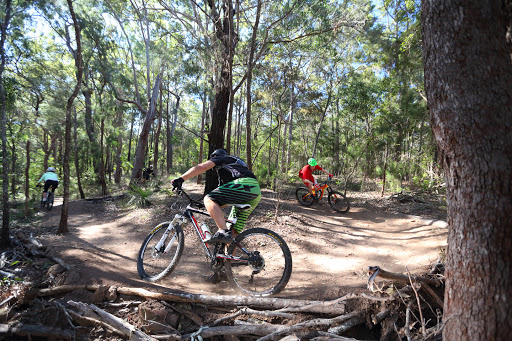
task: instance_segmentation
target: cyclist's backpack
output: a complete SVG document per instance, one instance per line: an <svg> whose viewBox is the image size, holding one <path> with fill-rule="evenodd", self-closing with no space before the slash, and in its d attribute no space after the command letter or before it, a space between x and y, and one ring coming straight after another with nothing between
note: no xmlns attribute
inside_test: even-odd
<svg viewBox="0 0 512 341"><path fill-rule="evenodd" d="M247 164L240 158L239 157L230 155L229 157L230 157L236 160L235 162L228 164L222 165L221 169L222 168L224 168L226 169L231 166L235 165L239 165L243 166L247 168L249 168Z"/></svg>
<svg viewBox="0 0 512 341"><path fill-rule="evenodd" d="M229 155L228 157L229 157L235 160L234 162L230 163L222 164L221 166L213 168L216 170L218 176L219 182L219 187L221 184L221 177L219 173L219 169L223 169L229 172L233 178L239 178L241 175L239 171L235 168L233 166L237 165L242 166L246 168L248 168L248 166L243 160L236 156Z"/></svg>

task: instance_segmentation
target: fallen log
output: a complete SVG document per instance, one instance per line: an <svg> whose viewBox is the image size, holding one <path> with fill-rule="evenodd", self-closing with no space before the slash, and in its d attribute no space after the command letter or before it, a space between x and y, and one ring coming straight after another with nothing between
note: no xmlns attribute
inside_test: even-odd
<svg viewBox="0 0 512 341"><path fill-rule="evenodd" d="M278 298L264 298L244 296L233 296L209 295L186 293L177 293L165 292L167 293L154 292L140 288L118 287L116 292L126 295L143 297L149 299L161 300L170 302L191 303L198 303L223 307L246 306L254 308L272 310L287 309L280 312L292 312L297 311L311 313L322 313L336 315L340 315L345 313L345 303L337 299L333 304L331 301L314 301L290 299ZM96 291L101 285L65 285L57 287L35 290L28 294L41 297L58 295L77 290L86 289L92 291Z"/></svg>

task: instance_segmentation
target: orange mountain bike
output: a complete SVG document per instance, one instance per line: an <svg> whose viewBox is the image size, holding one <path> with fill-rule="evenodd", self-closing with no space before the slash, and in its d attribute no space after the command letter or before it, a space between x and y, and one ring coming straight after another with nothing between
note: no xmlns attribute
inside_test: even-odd
<svg viewBox="0 0 512 341"><path fill-rule="evenodd" d="M324 183L318 184L315 188L316 195L314 196L310 194L309 190L305 187L301 187L297 188L296 192L296 196L299 203L304 206L309 207L313 205L316 202L322 199L326 189L328 193L328 200L329 204L332 208L338 212L343 213L347 213L350 208L350 204L348 200L345 195L335 190L333 190L329 184L332 178L330 176Z"/></svg>

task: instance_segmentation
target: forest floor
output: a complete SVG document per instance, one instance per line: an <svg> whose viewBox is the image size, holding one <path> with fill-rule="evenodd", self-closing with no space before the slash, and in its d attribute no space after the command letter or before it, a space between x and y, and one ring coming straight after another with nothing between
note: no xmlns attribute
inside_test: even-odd
<svg viewBox="0 0 512 341"><path fill-rule="evenodd" d="M369 266L378 266L389 271L400 273L426 274L444 251L447 235L446 212L436 201L404 195L382 196L377 193L348 193L352 209L346 214L340 214L331 209L326 198L310 208L300 206L296 201L293 187L278 194L264 189L262 200L247 222L247 227L265 227L275 231L284 238L291 250L293 259L293 271L288 286L277 296L282 298L316 300L331 300L351 292L360 292L366 290ZM204 282L204 276L211 274L194 230L185 229L185 251L176 270L158 283L142 282L137 273L136 259L141 243L151 229L160 222L171 220L174 213L170 206L175 200L163 191L150 198L153 204L144 209L126 205L126 200L78 200L70 202L68 224L70 233L56 236L62 208L58 201L52 211L40 211L32 222L13 227L11 233L23 232L26 237L34 237L46 246L48 255L61 259L70 269L65 276L56 275L49 278L47 272L51 264L47 260L32 264L32 276L39 286L96 284L149 289L158 292L173 291L203 294L235 295L226 282L215 285ZM92 302L92 293L85 290L67 294L66 300ZM199 197L203 187L187 183L185 188Z"/></svg>

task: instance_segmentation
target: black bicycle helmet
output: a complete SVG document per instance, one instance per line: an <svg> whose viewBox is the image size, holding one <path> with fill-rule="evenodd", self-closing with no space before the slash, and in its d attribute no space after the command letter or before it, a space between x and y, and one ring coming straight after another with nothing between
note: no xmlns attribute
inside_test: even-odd
<svg viewBox="0 0 512 341"><path fill-rule="evenodd" d="M228 155L228 153L225 149L221 148L220 148L218 149L217 149L213 152L210 155L210 159L217 156L224 156Z"/></svg>

